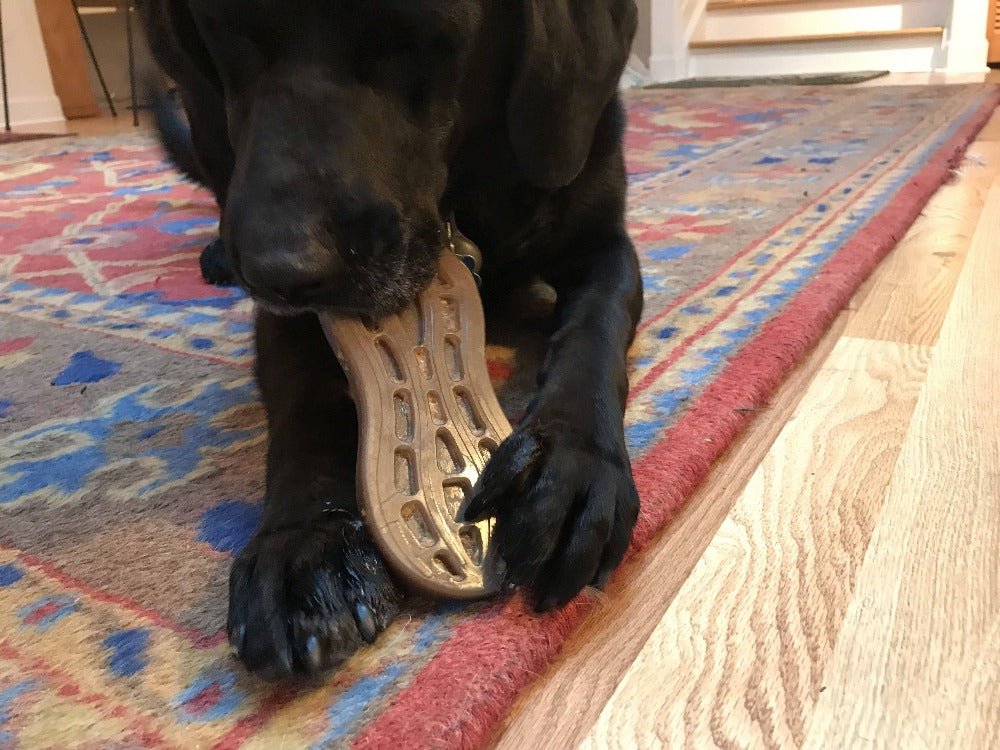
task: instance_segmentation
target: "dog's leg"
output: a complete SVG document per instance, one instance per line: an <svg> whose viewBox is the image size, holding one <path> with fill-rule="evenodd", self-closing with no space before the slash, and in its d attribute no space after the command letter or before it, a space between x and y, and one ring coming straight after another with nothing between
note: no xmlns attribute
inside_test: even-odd
<svg viewBox="0 0 1000 750"><path fill-rule="evenodd" d="M150 52L161 68L178 86L188 121L186 126L177 116L156 83L152 98L154 116L164 148L181 170L213 191L221 213L224 208L234 162L228 131L223 87L208 50L194 29L195 23L186 2L137 2ZM204 248L200 258L201 271L204 279L211 284L226 285L235 282L221 237L217 238Z"/></svg>
<svg viewBox="0 0 1000 750"><path fill-rule="evenodd" d="M225 115L220 104L221 95L215 95L208 102L189 94L184 94L184 101L191 133L191 142L195 155L209 188L213 193L220 211L220 221L226 205L228 190L234 167L234 158L226 127ZM221 235L215 239L204 248L200 257L200 270L205 281L214 285L232 285L235 280Z"/></svg>
<svg viewBox="0 0 1000 750"><path fill-rule="evenodd" d="M539 610L564 604L590 583L601 587L623 558L638 514L638 499L625 446L623 420L627 386L626 355L641 311L642 293L637 257L624 228L616 227L605 232L587 232L566 256L564 266L548 277L558 291L558 329L551 339L535 396L521 424L501 446L484 471L464 518L470 521L494 516L496 524L487 564L487 574L503 585L528 585L534 589Z"/></svg>
<svg viewBox="0 0 1000 750"><path fill-rule="evenodd" d="M250 670L270 679L294 673L315 673L336 665L387 627L397 612L401 596L361 521L356 501L354 479L357 442L356 410L347 393L347 382L313 314L287 318L260 312L257 318L257 371L270 430L264 515L261 527L234 564L231 572L228 632L234 651Z"/></svg>

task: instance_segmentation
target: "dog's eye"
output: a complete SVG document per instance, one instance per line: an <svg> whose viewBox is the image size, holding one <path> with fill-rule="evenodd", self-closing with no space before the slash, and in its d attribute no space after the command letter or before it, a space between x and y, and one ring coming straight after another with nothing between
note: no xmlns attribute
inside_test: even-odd
<svg viewBox="0 0 1000 750"><path fill-rule="evenodd" d="M448 34L441 33L430 37L427 42L427 48L432 55L439 59L445 59L450 58L458 54L459 46L455 37Z"/></svg>
<svg viewBox="0 0 1000 750"><path fill-rule="evenodd" d="M373 30L368 39L363 43L372 57L379 59L408 56L418 57L422 60L432 61L454 55L458 48L457 40L454 35L442 32L430 32L405 25L390 25Z"/></svg>
<svg viewBox="0 0 1000 750"><path fill-rule="evenodd" d="M386 24L383 28L373 29L364 42L364 61L358 74L361 79L376 87L396 92L414 113L423 113L428 103L446 92L457 77L457 66L453 62L457 58L458 46L453 36L406 24Z"/></svg>
<svg viewBox="0 0 1000 750"><path fill-rule="evenodd" d="M368 48L373 59L382 60L402 57L418 52L418 46L415 42L413 35L399 29L387 28L376 32L369 41Z"/></svg>

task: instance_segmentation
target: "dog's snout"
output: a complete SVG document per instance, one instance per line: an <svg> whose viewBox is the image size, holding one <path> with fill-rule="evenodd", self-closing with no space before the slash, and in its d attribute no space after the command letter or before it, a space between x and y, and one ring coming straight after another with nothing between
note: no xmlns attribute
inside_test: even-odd
<svg viewBox="0 0 1000 750"><path fill-rule="evenodd" d="M302 159L277 159L273 148L268 150L253 142L244 146L243 160L231 183L223 215L223 237L236 277L256 299L288 310L321 308L365 313L399 308L410 291L409 277L423 278L423 266L430 264L428 246L435 241L436 215L433 200L415 194L397 195L399 185L343 144L334 144L320 153L316 144L302 144Z"/></svg>
<svg viewBox="0 0 1000 750"><path fill-rule="evenodd" d="M259 232L249 237L244 233L236 248L238 272L250 291L256 295L276 302L296 305L310 303L312 297L337 283L340 276L346 272L346 267L334 248L326 247L310 240L297 241L292 237L278 237L265 232Z"/></svg>
<svg viewBox="0 0 1000 750"><path fill-rule="evenodd" d="M240 269L250 289L275 297L277 301L294 303L308 293L322 288L329 276L314 264L301 262L296 254L279 251L247 258Z"/></svg>
<svg viewBox="0 0 1000 750"><path fill-rule="evenodd" d="M406 255L423 244L407 230L401 211L386 201L361 201L354 195L350 201L333 199L328 206L317 207L300 198L290 208L287 203L280 211L263 200L249 200L240 196L229 203L224 222L224 234L236 276L253 296L262 301L293 307L334 307L341 305L353 309L385 307L377 298L381 290L376 278L389 278L402 265ZM361 291L362 287L369 289L367 298Z"/></svg>

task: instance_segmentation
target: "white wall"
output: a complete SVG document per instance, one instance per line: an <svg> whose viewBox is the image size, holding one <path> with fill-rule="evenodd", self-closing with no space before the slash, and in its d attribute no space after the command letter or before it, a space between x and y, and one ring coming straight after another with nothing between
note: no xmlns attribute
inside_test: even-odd
<svg viewBox="0 0 1000 750"><path fill-rule="evenodd" d="M989 0L954 0L946 35L946 70L956 72L977 72L984 69L988 51L988 44L985 38Z"/></svg>
<svg viewBox="0 0 1000 750"><path fill-rule="evenodd" d="M677 79L686 76L687 54L686 24L683 14L685 0L649 0L649 56L646 63L653 81Z"/></svg>
<svg viewBox="0 0 1000 750"><path fill-rule="evenodd" d="M942 69L952 72L977 72L985 70L987 44L985 34L988 0L858 0L852 5L852 0L831 0L825 3L783 6L777 5L752 10L713 14L711 23L703 17L694 30L697 36L710 38L814 33L818 28L840 31L852 25L862 28L908 28L940 25L946 28L944 41L928 54L923 54L924 40L915 40L913 55L901 57L892 51L905 43L869 43L860 41L851 47L841 43L837 49L849 54L840 62L866 69L900 69L918 65L920 71ZM695 71L686 45L692 28L684 23L684 13L693 5L692 0L637 0L640 13L639 35L634 48L636 55L649 69L651 80L665 80L706 72ZM756 58L769 53L765 50L734 48L723 53L730 59L729 67L738 68L739 55ZM797 51L803 61L828 51L812 45L801 45ZM773 72L794 72L796 50L788 50L789 65ZM718 74L736 74L733 70Z"/></svg>
<svg viewBox="0 0 1000 750"><path fill-rule="evenodd" d="M644 66L648 66L650 51L650 12L651 0L636 0L636 4L638 9L638 26L633 48L633 54L635 54Z"/></svg>
<svg viewBox="0 0 1000 750"><path fill-rule="evenodd" d="M62 111L54 90L36 13L34 0L2 0L3 43L6 56L8 95L10 104L12 126L63 120Z"/></svg>
<svg viewBox="0 0 1000 750"><path fill-rule="evenodd" d="M130 97L127 46L123 13L119 4L119 9L112 13L88 13L83 15L83 20L108 87L113 99L118 103L127 104ZM142 34L140 21L133 11L132 25L133 29L137 71L148 69L151 64ZM87 58L93 89L99 105L105 112L107 108L95 71ZM153 0L160 3L164 0ZM109 7L113 5L109 0Z"/></svg>

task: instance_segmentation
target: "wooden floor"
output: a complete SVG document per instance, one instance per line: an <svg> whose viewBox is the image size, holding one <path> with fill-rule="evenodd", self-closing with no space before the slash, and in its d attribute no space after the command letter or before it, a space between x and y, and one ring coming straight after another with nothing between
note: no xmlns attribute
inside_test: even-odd
<svg viewBox="0 0 1000 750"><path fill-rule="evenodd" d="M559 661L528 690L493 740L497 748L909 748L1000 749L1000 117L995 117L972 146L956 180L938 192L901 244L861 289L814 352L790 376L764 412L718 464L708 482L653 545L618 578L600 609L574 634ZM981 81L983 77L895 76L871 84ZM80 133L127 131L123 120L69 124Z"/></svg>
<svg viewBox="0 0 1000 750"><path fill-rule="evenodd" d="M811 356L801 364L670 527L635 561L566 647L561 657L524 695L493 740L498 748L807 748L1000 749L1000 116L995 117L972 146L956 180L938 192L906 237L858 293ZM895 76L888 83L927 83L929 77Z"/></svg>

